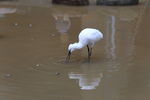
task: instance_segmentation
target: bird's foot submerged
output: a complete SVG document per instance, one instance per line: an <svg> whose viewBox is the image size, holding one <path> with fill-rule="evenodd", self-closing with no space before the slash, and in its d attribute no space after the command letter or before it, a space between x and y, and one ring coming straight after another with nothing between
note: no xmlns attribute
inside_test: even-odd
<svg viewBox="0 0 150 100"><path fill-rule="evenodd" d="M70 61L71 51L69 51L65 61L65 63L68 63Z"/></svg>

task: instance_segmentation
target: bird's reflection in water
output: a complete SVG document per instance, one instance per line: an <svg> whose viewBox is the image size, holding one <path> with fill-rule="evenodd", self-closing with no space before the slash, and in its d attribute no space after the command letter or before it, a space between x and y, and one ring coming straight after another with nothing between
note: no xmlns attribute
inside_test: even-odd
<svg viewBox="0 0 150 100"><path fill-rule="evenodd" d="M70 79L74 79L79 80L79 86L81 90L92 90L96 89L99 85L103 77L103 73L96 70L96 68L92 66L84 65L84 64L80 66L82 67L80 72L72 71L68 74Z"/></svg>
<svg viewBox="0 0 150 100"><path fill-rule="evenodd" d="M103 76L103 74L101 73L97 75L93 75L83 74L71 72L70 74L69 72L69 78L72 79L78 79L79 81L79 83L80 89L85 90L92 90L96 89L97 85L98 87L100 83Z"/></svg>

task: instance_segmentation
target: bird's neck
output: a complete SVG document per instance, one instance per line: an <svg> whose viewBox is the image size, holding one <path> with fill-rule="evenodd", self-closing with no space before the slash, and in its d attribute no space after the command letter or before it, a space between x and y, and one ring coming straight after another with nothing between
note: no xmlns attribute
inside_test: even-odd
<svg viewBox="0 0 150 100"><path fill-rule="evenodd" d="M77 43L76 44L76 49L80 49L84 47L86 45L84 45L79 42Z"/></svg>

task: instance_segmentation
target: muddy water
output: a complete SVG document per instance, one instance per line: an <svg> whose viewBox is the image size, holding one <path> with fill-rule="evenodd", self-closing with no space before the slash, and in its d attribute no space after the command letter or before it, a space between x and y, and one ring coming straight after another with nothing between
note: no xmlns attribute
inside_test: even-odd
<svg viewBox="0 0 150 100"><path fill-rule="evenodd" d="M58 6L54 5L44 6L27 5L6 3L2 3L0 6L0 99L3 100L101 100L149 100L150 98L150 57L149 50L150 52L149 37L150 37L149 30L150 25L149 21L150 15L150 11L149 4L143 3L137 6L111 7L102 7L96 6L84 7ZM94 46L91 63L88 63L87 58L87 48L77 51L72 54L70 63L64 63L67 52L67 48L68 44L77 40L77 34L85 27L90 27L100 29L104 34L104 39Z"/></svg>

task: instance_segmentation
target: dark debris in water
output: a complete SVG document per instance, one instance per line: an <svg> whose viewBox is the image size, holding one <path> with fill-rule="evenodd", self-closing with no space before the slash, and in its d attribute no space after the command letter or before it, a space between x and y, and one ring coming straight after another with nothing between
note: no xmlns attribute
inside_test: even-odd
<svg viewBox="0 0 150 100"><path fill-rule="evenodd" d="M40 66L42 65L39 64L37 64L32 67L32 68L36 70L40 70Z"/></svg>
<svg viewBox="0 0 150 100"><path fill-rule="evenodd" d="M3 78L10 78L14 75L11 74L3 74Z"/></svg>
<svg viewBox="0 0 150 100"><path fill-rule="evenodd" d="M55 73L56 77L57 76L61 74L58 72Z"/></svg>
<svg viewBox="0 0 150 100"><path fill-rule="evenodd" d="M32 24L28 24L28 26L30 29L33 25Z"/></svg>
<svg viewBox="0 0 150 100"><path fill-rule="evenodd" d="M54 34L49 35L52 37L53 37L56 35Z"/></svg>
<svg viewBox="0 0 150 100"><path fill-rule="evenodd" d="M14 26L18 26L20 25L16 22L15 24L14 22Z"/></svg>

